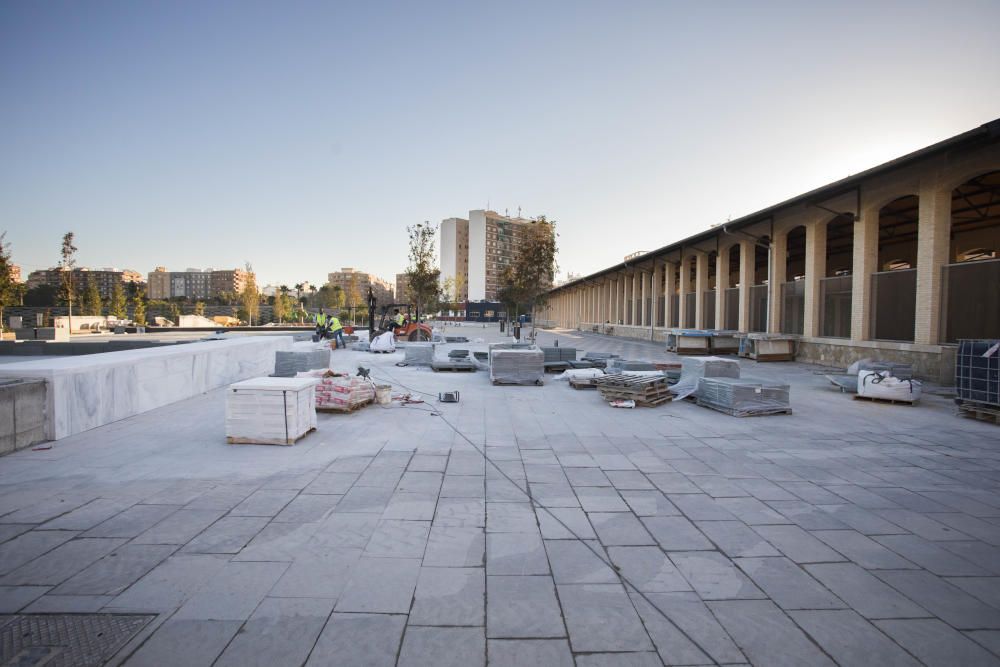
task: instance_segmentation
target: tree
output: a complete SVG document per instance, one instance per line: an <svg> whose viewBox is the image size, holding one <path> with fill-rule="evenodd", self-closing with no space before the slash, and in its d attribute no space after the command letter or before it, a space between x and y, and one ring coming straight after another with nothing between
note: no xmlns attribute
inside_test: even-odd
<svg viewBox="0 0 1000 667"><path fill-rule="evenodd" d="M544 215L540 217L524 228L513 262L501 271L499 297L503 303L514 306L515 312L520 305L526 307L532 315L532 338L535 330L536 310L547 304L547 295L551 289L556 269L555 257L557 252L555 221L548 221Z"/></svg>
<svg viewBox="0 0 1000 667"><path fill-rule="evenodd" d="M69 327L69 331L72 332L72 318L74 294L74 272L76 264L75 255L77 248L74 244L74 232L67 232L63 238L61 249L61 260L59 266L62 272L62 286L64 295L69 307L69 316L68 321Z"/></svg>
<svg viewBox="0 0 1000 667"><path fill-rule="evenodd" d="M133 299L133 320L137 326L145 326L146 322L146 307L145 290L140 286L136 286L135 293Z"/></svg>
<svg viewBox="0 0 1000 667"><path fill-rule="evenodd" d="M96 281L91 277L87 275L83 297L82 306L83 314L91 316L99 316L102 314L103 304Z"/></svg>
<svg viewBox="0 0 1000 667"><path fill-rule="evenodd" d="M259 295L254 280L248 279L244 288L240 295L240 300L241 308L250 326L253 326L254 319L258 318L260 307Z"/></svg>
<svg viewBox="0 0 1000 667"><path fill-rule="evenodd" d="M347 306L352 309L361 304L361 294L356 273L352 273L349 279L348 288L346 296L347 302Z"/></svg>
<svg viewBox="0 0 1000 667"><path fill-rule="evenodd" d="M409 293L415 303L417 311L416 316L437 309L440 301L441 290L440 285L440 269L436 266L435 247L435 228L426 222L407 227L409 238L409 265L406 271Z"/></svg>
<svg viewBox="0 0 1000 667"><path fill-rule="evenodd" d="M0 234L0 332L4 330L3 310L5 306L13 305L17 302L19 294L19 284L14 281L12 273L12 263L10 245L6 240L6 231Z"/></svg>
<svg viewBox="0 0 1000 667"><path fill-rule="evenodd" d="M288 288L284 288L284 292L279 291L275 294L273 308L273 317L277 319L280 323L282 322L291 315L291 303L290 298L286 293Z"/></svg>
<svg viewBox="0 0 1000 667"><path fill-rule="evenodd" d="M123 320L127 318L127 301L124 287L120 281L115 281L110 299L108 313L118 319Z"/></svg>
<svg viewBox="0 0 1000 667"><path fill-rule="evenodd" d="M204 316L205 306L204 302L199 300L194 305L193 314L200 316Z"/></svg>

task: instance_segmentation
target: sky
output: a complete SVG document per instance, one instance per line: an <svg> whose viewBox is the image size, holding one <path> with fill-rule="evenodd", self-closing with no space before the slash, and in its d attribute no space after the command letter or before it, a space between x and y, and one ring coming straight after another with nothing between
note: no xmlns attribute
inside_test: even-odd
<svg viewBox="0 0 1000 667"><path fill-rule="evenodd" d="M76 2L8 0L0 4L0 224L23 272L56 264L63 233L75 232L79 265L140 270L254 266L260 284L325 283L327 273L349 265L391 279L407 265L407 225L459 216L484 207L557 220L560 272L591 273L638 249L647 251L1000 118L1000 2L676 2L660 1L350 2L138 0Z"/></svg>

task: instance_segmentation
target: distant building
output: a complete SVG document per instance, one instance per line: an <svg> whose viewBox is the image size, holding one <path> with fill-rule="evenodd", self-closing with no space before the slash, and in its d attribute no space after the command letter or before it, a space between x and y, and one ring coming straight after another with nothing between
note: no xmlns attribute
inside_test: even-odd
<svg viewBox="0 0 1000 667"><path fill-rule="evenodd" d="M74 284L78 290L84 288L89 281L95 283L102 299L110 298L114 290L115 284L125 286L129 283L137 282L141 284L141 274L132 270L120 270L113 268L92 269L92 268L79 267L74 269ZM28 275L27 288L32 289L45 285L61 289L64 272L61 268L55 267L33 271Z"/></svg>
<svg viewBox="0 0 1000 667"><path fill-rule="evenodd" d="M344 291L346 305L362 306L366 303L369 285L372 289L375 297L380 304L392 302L394 298L393 286L388 282L372 274L365 273L351 267L343 267L340 271L328 274L328 282L331 287L339 287ZM352 304L352 290L356 290L354 297L357 301Z"/></svg>
<svg viewBox="0 0 1000 667"><path fill-rule="evenodd" d="M184 271L172 272L161 266L148 274L147 296L151 299L165 299L181 297L191 299L207 299L217 297L224 293L238 294L246 288L247 284L255 281L254 274L241 269L225 270L204 269L206 270L190 269Z"/></svg>
<svg viewBox="0 0 1000 667"><path fill-rule="evenodd" d="M409 294L409 282L406 273L397 273L395 279L395 301L398 303L407 303L411 300Z"/></svg>
<svg viewBox="0 0 1000 667"><path fill-rule="evenodd" d="M501 215L493 211L481 210L470 210L468 219L450 218L442 221L440 237L441 275L443 285L450 279L459 285L457 301L495 301L498 297L500 275L504 268L514 261L524 230L535 221L526 218Z"/></svg>

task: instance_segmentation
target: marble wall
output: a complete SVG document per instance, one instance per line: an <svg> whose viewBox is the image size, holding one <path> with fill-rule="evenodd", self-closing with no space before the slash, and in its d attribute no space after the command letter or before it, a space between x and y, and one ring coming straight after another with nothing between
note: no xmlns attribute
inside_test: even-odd
<svg viewBox="0 0 1000 667"><path fill-rule="evenodd" d="M12 363L0 365L0 377L43 378L47 385L46 438L56 440L179 401L244 379L269 375L274 369L275 351L291 349L292 336L267 335L198 342L173 346Z"/></svg>

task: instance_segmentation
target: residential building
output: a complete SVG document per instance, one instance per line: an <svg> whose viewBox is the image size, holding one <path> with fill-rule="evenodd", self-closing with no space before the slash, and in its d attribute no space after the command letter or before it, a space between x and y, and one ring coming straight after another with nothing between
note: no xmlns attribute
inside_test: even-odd
<svg viewBox="0 0 1000 667"><path fill-rule="evenodd" d="M349 267L344 267L338 272L328 273L328 284L332 287L340 287L345 295L345 304L359 306L365 305L368 293L368 288L371 287L375 297L380 304L389 303L394 300L394 293L393 286L388 282L374 275ZM353 299L357 299L355 303L351 303Z"/></svg>
<svg viewBox="0 0 1000 667"><path fill-rule="evenodd" d="M254 274L241 269L223 270L189 268L184 271L169 272L163 265L148 274L147 296L151 299L166 299L173 298L204 299L215 298L224 293L237 294L243 291L248 284L255 281Z"/></svg>
<svg viewBox="0 0 1000 667"><path fill-rule="evenodd" d="M82 289L90 281L96 284L102 299L110 298L116 285L124 286L133 282L141 282L141 274L132 270L121 270L114 268L107 268L97 269L82 267L74 268L74 283L78 289ZM28 274L27 289L33 289L43 285L47 285L56 288L61 288L64 271L58 267L37 270Z"/></svg>
<svg viewBox="0 0 1000 667"><path fill-rule="evenodd" d="M511 217L489 210L470 210L468 220L452 217L441 222L441 263L443 284L450 279L461 287L458 291L459 301L496 301L500 287L499 278L504 268L514 261L524 230L534 221L521 217Z"/></svg>
<svg viewBox="0 0 1000 667"><path fill-rule="evenodd" d="M18 283L22 282L22 270L20 266L15 264L10 264L10 276L13 282Z"/></svg>
<svg viewBox="0 0 1000 667"><path fill-rule="evenodd" d="M441 277L442 285L448 293L445 298L449 301L463 303L468 300L469 229L469 220L461 218L449 218L442 221L440 228L440 247Z"/></svg>
<svg viewBox="0 0 1000 667"><path fill-rule="evenodd" d="M395 299L396 303L408 303L411 299L409 293L409 281L406 273L397 273L395 279Z"/></svg>

